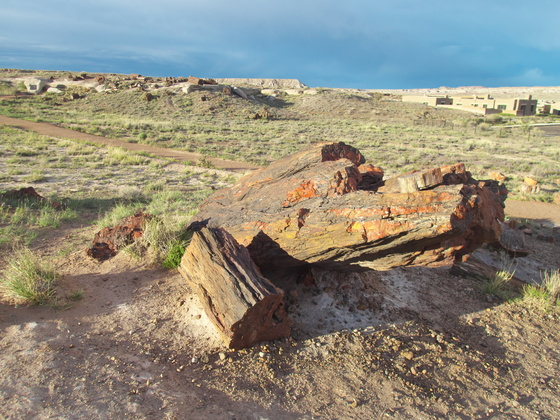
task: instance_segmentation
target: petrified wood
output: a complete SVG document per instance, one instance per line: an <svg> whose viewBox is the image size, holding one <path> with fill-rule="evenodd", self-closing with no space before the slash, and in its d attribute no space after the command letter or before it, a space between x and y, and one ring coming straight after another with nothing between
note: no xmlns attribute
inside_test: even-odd
<svg viewBox="0 0 560 420"><path fill-rule="evenodd" d="M253 260L262 269L313 264L336 269L345 269L358 266L381 270L410 265L446 265L458 261L484 243L498 241L504 216L503 203L506 192L494 181L475 181L461 164L409 173L374 184L370 176L365 184L364 158L358 150L342 142L314 146L278 161L242 179L234 187L216 192L203 203L191 227L195 230L203 226L224 228L241 244L247 247Z"/></svg>
<svg viewBox="0 0 560 420"><path fill-rule="evenodd" d="M238 244L232 236L222 229L208 229L204 228L194 234L181 262L179 269L198 295L208 316L220 332L227 346L233 349L249 347L259 342L287 337L290 335L290 323L284 308L284 293L262 275L251 259L246 248Z"/></svg>
<svg viewBox="0 0 560 420"><path fill-rule="evenodd" d="M104 228L95 235L92 246L85 251L91 257L100 261L106 260L116 255L118 250L132 243L137 239L143 236L146 221L150 220L154 216L140 212L138 212L132 216L127 217L120 221L116 226Z"/></svg>

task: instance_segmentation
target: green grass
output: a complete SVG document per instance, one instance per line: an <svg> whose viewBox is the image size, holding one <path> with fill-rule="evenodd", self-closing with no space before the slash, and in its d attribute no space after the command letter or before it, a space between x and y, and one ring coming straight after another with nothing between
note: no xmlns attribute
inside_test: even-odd
<svg viewBox="0 0 560 420"><path fill-rule="evenodd" d="M47 261L40 258L32 251L24 246L16 249L8 260L7 266L0 281L0 289L7 298L17 303L26 303L43 305L53 303L55 296L55 288L59 275L51 264Z"/></svg>
<svg viewBox="0 0 560 420"><path fill-rule="evenodd" d="M78 289L78 290L71 292L66 295L66 298L71 301L78 301L83 299L84 297L84 293L83 289Z"/></svg>
<svg viewBox="0 0 560 420"><path fill-rule="evenodd" d="M480 288L483 293L491 295L495 295L502 298L507 299L511 297L511 293L507 287L510 281L514 276L517 264L515 260L510 258L506 253L500 253L500 269L496 271L492 277L481 283Z"/></svg>
<svg viewBox="0 0 560 420"><path fill-rule="evenodd" d="M213 191L209 189L198 190L187 194L178 190L170 189L164 184L150 184L145 187L145 192L133 202L125 203L118 203L102 215L98 222L99 228L115 226L126 217L130 216L139 210L155 217L145 222L143 236L123 250L139 258L149 255L155 263L161 264L166 268L176 268L178 265L190 238L186 232L188 223L197 210L198 205Z"/></svg>
<svg viewBox="0 0 560 420"><path fill-rule="evenodd" d="M117 224L123 219L132 215L141 208L142 202L125 203L121 202L116 204L112 209L103 215L100 219L97 224L100 229L103 228L115 226Z"/></svg>
<svg viewBox="0 0 560 420"><path fill-rule="evenodd" d="M143 165L148 163L148 159L144 157L129 151L122 148L114 147L110 147L106 150L108 151L107 155L103 161L103 165Z"/></svg>
<svg viewBox="0 0 560 420"><path fill-rule="evenodd" d="M157 95L155 101L143 102L141 92L122 90L111 94L87 92L87 100L60 102L58 106L46 105L39 97L24 101L4 101L0 108L0 114L16 113L20 117L58 122L67 127L125 140L200 153L205 157L198 164L204 167L211 156L247 161L263 165L312 143L322 141L344 141L359 148L371 163L383 167L388 177L407 171L463 161L477 179L486 179L489 171L499 171L509 176L506 184L512 195L518 197L519 177L530 175L537 177L543 187L542 193L527 198L549 201L552 194L560 189L552 181L560 176L557 162L560 157L560 147L555 139L544 137L535 129L528 139L525 127L500 129L500 124L527 124L544 118L504 116L484 119L453 110L431 109L429 118L416 119L425 106L375 99L375 95L325 90L318 95L288 96L272 100L258 96L255 104L220 93L196 92L187 95L175 92ZM145 165L141 156L113 151L103 159L103 165ZM246 116L264 107L272 111L275 120L249 120ZM445 125L431 123L445 121Z"/></svg>
<svg viewBox="0 0 560 420"><path fill-rule="evenodd" d="M162 267L170 269L177 268L180 264L183 256L188 245L189 242L178 239L173 239L167 242L167 246L166 253L165 257L162 262Z"/></svg>
<svg viewBox="0 0 560 420"><path fill-rule="evenodd" d="M544 310L546 310L554 306L557 306L560 302L560 272L557 268L552 270L546 270L541 273L541 279L540 283L529 284L524 286L522 292L522 301L532 304Z"/></svg>

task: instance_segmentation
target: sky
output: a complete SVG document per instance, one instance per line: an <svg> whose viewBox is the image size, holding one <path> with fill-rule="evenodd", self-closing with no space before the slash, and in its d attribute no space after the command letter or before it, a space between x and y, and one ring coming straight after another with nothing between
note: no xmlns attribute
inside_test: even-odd
<svg viewBox="0 0 560 420"><path fill-rule="evenodd" d="M208 78L294 78L311 87L325 87L371 89L402 89L471 86L560 86L560 2L547 0L533 2L514 0L503 1L403 0L257 0L98 0L92 1L46 0L0 0L0 68L139 74L156 77L194 76Z"/></svg>

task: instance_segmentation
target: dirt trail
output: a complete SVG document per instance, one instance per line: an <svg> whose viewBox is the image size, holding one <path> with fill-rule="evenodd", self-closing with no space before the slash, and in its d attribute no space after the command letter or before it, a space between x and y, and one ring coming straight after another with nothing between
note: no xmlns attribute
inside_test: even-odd
<svg viewBox="0 0 560 420"><path fill-rule="evenodd" d="M166 148L161 148L143 144L130 143L122 140L114 139L83 133L42 122L34 122L0 115L0 124L16 127L35 132L48 136L90 142L106 146L119 147L135 152L148 152L158 157L172 159L183 162L189 161L195 162L203 158L202 154L185 152ZM216 158L208 158L207 160L218 169L223 169L233 171L244 171L257 169L259 167L247 163L232 161Z"/></svg>
<svg viewBox="0 0 560 420"><path fill-rule="evenodd" d="M507 216L518 218L529 219L548 225L560 226L560 205L552 203L548 203L535 201L520 201L508 199L506 202L506 206L505 211Z"/></svg>

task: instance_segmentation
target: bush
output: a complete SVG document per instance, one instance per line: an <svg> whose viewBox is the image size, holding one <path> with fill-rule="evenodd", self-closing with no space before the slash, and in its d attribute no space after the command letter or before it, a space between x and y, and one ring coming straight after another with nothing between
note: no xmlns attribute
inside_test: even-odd
<svg viewBox="0 0 560 420"><path fill-rule="evenodd" d="M545 309L551 306L557 305L560 301L560 272L557 268L556 270L546 270L541 275L541 284L528 284L523 287L523 300L536 304L544 308Z"/></svg>
<svg viewBox="0 0 560 420"><path fill-rule="evenodd" d="M44 261L27 248L22 247L15 250L12 256L8 261L7 268L4 272L3 278L0 281L0 288L5 296L19 303L44 304L52 303L55 296L55 292L54 288L59 276L55 269L48 262Z"/></svg>
<svg viewBox="0 0 560 420"><path fill-rule="evenodd" d="M515 260L509 258L507 254L503 253L500 256L501 261L500 266L500 270L496 271L493 277L488 279L481 284L480 288L483 293L496 295L503 298L507 298L509 294L507 291L506 287L514 275L517 267Z"/></svg>
<svg viewBox="0 0 560 420"><path fill-rule="evenodd" d="M169 269L177 268L180 264L186 248L186 242L179 240L174 240L169 246L167 251L167 255L163 261L162 266Z"/></svg>
<svg viewBox="0 0 560 420"><path fill-rule="evenodd" d="M499 114L493 114L486 116L486 122L492 124L499 124L503 122L503 117Z"/></svg>

